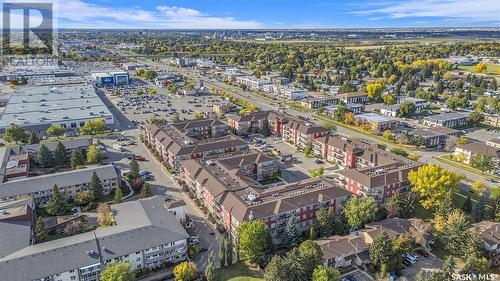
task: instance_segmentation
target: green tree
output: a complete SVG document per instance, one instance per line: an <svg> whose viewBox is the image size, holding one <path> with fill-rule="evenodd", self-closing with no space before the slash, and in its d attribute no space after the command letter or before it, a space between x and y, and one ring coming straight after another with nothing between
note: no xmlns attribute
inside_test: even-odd
<svg viewBox="0 0 500 281"><path fill-rule="evenodd" d="M93 120L87 121L80 129L80 131L84 134L91 135L100 134L104 133L107 129L107 127L103 119L95 119Z"/></svg>
<svg viewBox="0 0 500 281"><path fill-rule="evenodd" d="M464 257L469 249L468 246L470 230L471 225L466 215L458 210L453 210L447 218L444 226L439 237L446 249L451 253L453 253L459 256Z"/></svg>
<svg viewBox="0 0 500 281"><path fill-rule="evenodd" d="M89 146L87 153L87 162L90 164L100 164L103 158L103 155L101 151L96 145L93 144Z"/></svg>
<svg viewBox="0 0 500 281"><path fill-rule="evenodd" d="M491 171L494 167L493 160L492 156L486 153L479 153L475 155L470 159L471 166L480 170L482 175L485 172Z"/></svg>
<svg viewBox="0 0 500 281"><path fill-rule="evenodd" d="M210 252L208 256L206 269L205 270L205 277L207 281L214 281L216 277L216 273L213 258L213 252Z"/></svg>
<svg viewBox="0 0 500 281"><path fill-rule="evenodd" d="M470 197L468 195L462 206L462 211L463 211L468 214L472 211L472 202Z"/></svg>
<svg viewBox="0 0 500 281"><path fill-rule="evenodd" d="M500 219L500 212L498 211L500 207L500 187L496 187L491 189L490 192L492 203L491 218L489 219L497 221Z"/></svg>
<svg viewBox="0 0 500 281"><path fill-rule="evenodd" d="M3 137L4 140L8 142L14 142L16 143L21 142L25 143L28 138L28 134L24 128L20 126L16 125L12 125L12 126L6 129L5 130Z"/></svg>
<svg viewBox="0 0 500 281"><path fill-rule="evenodd" d="M135 280L135 276L133 272L131 270L131 266L130 262L118 262L114 263L111 263L106 265L106 267L102 270L100 280L103 281L131 281Z"/></svg>
<svg viewBox="0 0 500 281"><path fill-rule="evenodd" d="M335 218L336 216L334 212L333 208L329 207L330 208L319 208L321 209L317 212L316 219L316 223L319 229L321 237L331 236L333 232L335 227Z"/></svg>
<svg viewBox="0 0 500 281"><path fill-rule="evenodd" d="M379 83L371 83L366 86L366 90L368 95L368 98L372 100L376 100L379 99L383 89L383 85Z"/></svg>
<svg viewBox="0 0 500 281"><path fill-rule="evenodd" d="M47 134L55 136L58 138L59 138L59 136L63 135L66 129L59 125L51 125L46 131Z"/></svg>
<svg viewBox="0 0 500 281"><path fill-rule="evenodd" d="M190 281L195 279L197 275L196 266L191 262L184 261L176 265L173 270L174 277L176 281Z"/></svg>
<svg viewBox="0 0 500 281"><path fill-rule="evenodd" d="M232 235L228 233L226 243L227 259L227 263L228 265L232 265L234 263L233 258L233 244Z"/></svg>
<svg viewBox="0 0 500 281"><path fill-rule="evenodd" d="M415 171L410 171L408 175L408 179L411 185L412 191L417 193L420 197L420 202L425 209L438 208L446 198L450 198L453 192L457 187L463 177L449 170L441 168L439 164L428 164L420 167Z"/></svg>
<svg viewBox="0 0 500 281"><path fill-rule="evenodd" d="M66 148L63 143L59 141L56 146L54 153L54 158L56 166L65 166L67 163L67 152Z"/></svg>
<svg viewBox="0 0 500 281"><path fill-rule="evenodd" d="M490 273L490 265L487 259L478 255L471 255L466 258L466 262L465 266L461 269L460 274L474 274L472 275L486 274Z"/></svg>
<svg viewBox="0 0 500 281"><path fill-rule="evenodd" d="M254 221L245 222L241 223L238 229L238 236L240 256L241 258L249 261L255 264L262 265L265 260L265 256L268 243L268 237L269 233L267 228L265 224L262 220L252 220Z"/></svg>
<svg viewBox="0 0 500 281"><path fill-rule="evenodd" d="M393 141L394 140L392 132L389 130L385 130L384 132L383 130L382 137L390 141Z"/></svg>
<svg viewBox="0 0 500 281"><path fill-rule="evenodd" d="M140 194L140 198L144 198L152 196L152 192L150 188L150 184L147 182L145 182L142 187L141 190Z"/></svg>
<svg viewBox="0 0 500 281"><path fill-rule="evenodd" d="M222 239L219 244L220 244L219 251L219 259L220 265L221 267L225 267L227 265L226 262L226 243L225 239Z"/></svg>
<svg viewBox="0 0 500 281"><path fill-rule="evenodd" d="M90 191L82 191L77 193L74 200L77 205L82 206L89 204L91 201L92 203L92 195Z"/></svg>
<svg viewBox="0 0 500 281"><path fill-rule="evenodd" d="M267 265L265 269L264 276L264 280L269 281L288 281L288 272L289 274L287 267L285 263L285 259L278 255L276 255L272 257L270 261Z"/></svg>
<svg viewBox="0 0 500 281"><path fill-rule="evenodd" d="M336 281L340 280L340 273L339 271L332 268L328 268L321 265L318 266L318 267L314 269L312 276L312 281Z"/></svg>
<svg viewBox="0 0 500 281"><path fill-rule="evenodd" d="M136 179L140 178L139 172L140 174L140 169L138 161L133 157L129 164L129 168L130 168L129 174L131 175L132 179Z"/></svg>
<svg viewBox="0 0 500 281"><path fill-rule="evenodd" d="M294 248L289 251L286 254L285 262L285 266L288 272L287 276L289 281L301 281L306 280L311 276L307 271L305 267L303 257L300 252L298 248Z"/></svg>
<svg viewBox="0 0 500 281"><path fill-rule="evenodd" d="M316 240L317 238L317 234L316 230L314 226L313 226L309 228L309 239L312 240Z"/></svg>
<svg viewBox="0 0 500 281"><path fill-rule="evenodd" d="M305 149L304 147L304 155L306 156L310 156L310 155L312 151L310 147L306 147Z"/></svg>
<svg viewBox="0 0 500 281"><path fill-rule="evenodd" d="M113 200L115 204L121 203L123 200L123 193L120 187L116 187L115 189L115 193L114 198Z"/></svg>
<svg viewBox="0 0 500 281"><path fill-rule="evenodd" d="M30 135L30 137L28 143L31 144L37 144L39 143L39 139L35 131L32 131Z"/></svg>
<svg viewBox="0 0 500 281"><path fill-rule="evenodd" d="M205 118L205 116L203 112L196 112L194 116L196 120L200 120Z"/></svg>
<svg viewBox="0 0 500 281"><path fill-rule="evenodd" d="M479 222L485 219L486 211L486 206L489 199L489 193L485 192L474 206L471 211L471 218L473 222Z"/></svg>
<svg viewBox="0 0 500 281"><path fill-rule="evenodd" d="M469 124L475 126L484 121L485 120L485 116L481 113L476 111L472 111L466 119Z"/></svg>
<svg viewBox="0 0 500 281"><path fill-rule="evenodd" d="M102 183L96 172L94 171L91 177L91 179L89 187L89 191L91 192L92 196L92 200L93 202L97 202L102 198L103 194L103 190Z"/></svg>
<svg viewBox="0 0 500 281"><path fill-rule="evenodd" d="M291 248L297 245L299 239L299 235L296 223L295 215L291 215L289 219L287 221L285 229L283 233L281 242L284 247Z"/></svg>
<svg viewBox="0 0 500 281"><path fill-rule="evenodd" d="M389 265L390 259L392 252L392 244L386 232L382 231L373 241L369 246L369 251L371 263L376 266L380 268L384 265Z"/></svg>
<svg viewBox="0 0 500 281"><path fill-rule="evenodd" d="M34 230L35 236L37 242L43 242L46 238L48 234L48 231L42 217L38 217L36 221Z"/></svg>
<svg viewBox="0 0 500 281"><path fill-rule="evenodd" d="M54 167L55 162L54 157L51 151L43 144L42 144L38 152L38 158L37 160L40 167L45 168L49 168Z"/></svg>
<svg viewBox="0 0 500 281"><path fill-rule="evenodd" d="M322 258L323 254L318 244L310 240L305 240L307 241L302 242L298 248L298 249L303 260L303 266L307 276L311 276L315 268L322 263Z"/></svg>
<svg viewBox="0 0 500 281"><path fill-rule="evenodd" d="M398 117L406 117L414 115L416 110L415 104L411 102L405 101L400 106L398 113Z"/></svg>
<svg viewBox="0 0 500 281"><path fill-rule="evenodd" d="M344 213L347 219L347 221L351 228L357 229L374 218L377 211L377 205L373 197L366 197L362 198L352 197L346 204L344 208Z"/></svg>
<svg viewBox="0 0 500 281"><path fill-rule="evenodd" d="M47 213L51 215L63 215L66 211L67 208L66 201L63 194L60 191L57 185L54 185L52 189L52 193L46 209Z"/></svg>
<svg viewBox="0 0 500 281"><path fill-rule="evenodd" d="M80 149L73 149L71 153L70 160L70 165L72 169L76 169L81 166L85 164L85 160L82 154Z"/></svg>

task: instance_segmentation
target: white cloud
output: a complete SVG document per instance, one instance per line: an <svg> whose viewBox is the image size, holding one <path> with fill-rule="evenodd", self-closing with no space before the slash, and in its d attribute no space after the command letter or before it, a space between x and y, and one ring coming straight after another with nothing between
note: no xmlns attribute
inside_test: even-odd
<svg viewBox="0 0 500 281"><path fill-rule="evenodd" d="M406 1L398 1L376 2L371 4L373 8L352 12L352 14L365 15L383 15L387 17L394 18L423 17L433 17L447 19L463 20L465 22L498 22L500 17L500 5L498 0L410 0Z"/></svg>
<svg viewBox="0 0 500 281"><path fill-rule="evenodd" d="M262 24L253 20L239 20L232 17L218 17L205 14L197 10L189 8L170 6L159 6L152 10L146 10L139 7L128 8L112 7L88 3L82 0L52 0L55 5L56 16L59 23L59 27L104 28L150 28L173 29L242 29L263 28ZM29 2L47 2L47 0L32 0ZM12 0L9 2L25 2L25 0Z"/></svg>

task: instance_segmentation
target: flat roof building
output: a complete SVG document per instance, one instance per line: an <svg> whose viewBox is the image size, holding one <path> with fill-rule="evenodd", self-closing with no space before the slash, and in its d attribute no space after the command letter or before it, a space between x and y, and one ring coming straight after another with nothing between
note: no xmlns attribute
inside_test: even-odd
<svg viewBox="0 0 500 281"><path fill-rule="evenodd" d="M78 85L27 87L22 87L15 93L11 96L0 119L0 132L15 124L22 126L29 130L33 130L42 133L52 125L59 125L67 129L74 128L74 129L82 127L86 122L95 119L103 119L107 125L114 123L114 116L98 96L92 86L80 84Z"/></svg>

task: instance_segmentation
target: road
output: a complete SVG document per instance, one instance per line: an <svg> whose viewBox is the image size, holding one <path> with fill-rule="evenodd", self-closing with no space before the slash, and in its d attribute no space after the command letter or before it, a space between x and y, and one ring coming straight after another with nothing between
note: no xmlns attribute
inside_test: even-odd
<svg viewBox="0 0 500 281"><path fill-rule="evenodd" d="M264 110L274 110L277 108L270 101L260 96L244 91L238 87L230 86L221 82L210 80L203 76L196 73L196 71L190 68L183 68L165 67L165 65L156 62L148 61L144 62L150 65L153 65L161 70L174 70L183 75L195 80L203 80L205 86L210 88L221 89L241 99L251 103ZM430 163L434 164L438 163L443 167L465 176L465 178L462 182L461 188L467 191L469 184L480 179L484 184L490 187L496 187L495 183L488 182L486 177L470 172L461 169L438 161L435 157L446 154L445 152L441 152L418 150L420 151L411 152L420 156L420 162L425 163ZM379 140L346 128L338 126L335 131L341 135L345 136L349 138L354 138L366 141L370 143L379 143ZM292 108L288 108L287 113L293 116L311 117L311 114L298 111ZM318 125L322 125L322 121L314 120L312 122ZM396 146L387 144L388 150Z"/></svg>

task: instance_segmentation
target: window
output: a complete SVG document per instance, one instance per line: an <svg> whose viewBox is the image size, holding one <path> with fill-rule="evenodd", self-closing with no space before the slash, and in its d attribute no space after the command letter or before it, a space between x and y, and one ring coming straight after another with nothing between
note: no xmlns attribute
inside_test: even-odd
<svg viewBox="0 0 500 281"><path fill-rule="evenodd" d="M77 278L75 276L71 276L71 280L75 280Z"/></svg>

